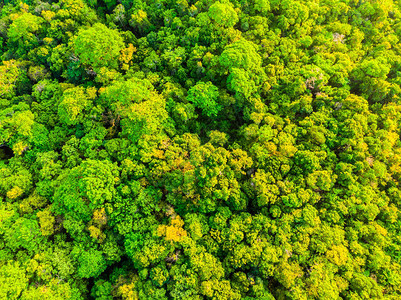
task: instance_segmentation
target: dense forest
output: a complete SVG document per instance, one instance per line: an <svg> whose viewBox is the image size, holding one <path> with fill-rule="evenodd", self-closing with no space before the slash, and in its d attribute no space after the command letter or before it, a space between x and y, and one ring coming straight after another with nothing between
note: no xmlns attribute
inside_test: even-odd
<svg viewBox="0 0 401 300"><path fill-rule="evenodd" d="M401 299L401 2L397 0L2 0L0 10L0 299L44 300L79 299L131 299L150 300L179 299L252 300L293 299Z"/></svg>

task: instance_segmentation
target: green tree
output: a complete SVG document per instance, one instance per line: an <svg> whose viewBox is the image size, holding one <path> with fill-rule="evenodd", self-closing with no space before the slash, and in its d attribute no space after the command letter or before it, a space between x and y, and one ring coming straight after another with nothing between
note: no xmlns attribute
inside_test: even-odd
<svg viewBox="0 0 401 300"><path fill-rule="evenodd" d="M107 268L106 262L101 252L93 249L90 249L86 251L82 250L78 250L74 249L71 256L76 257L78 267L77 268L77 275L81 278L89 278L93 277L96 278Z"/></svg>
<svg viewBox="0 0 401 300"><path fill-rule="evenodd" d="M85 92L85 89L81 87L74 87L76 88L71 88L64 91L61 101L58 107L58 114L61 122L67 125L76 125L84 120L84 112L90 108L91 101L95 95L93 95L96 91L88 88Z"/></svg>
<svg viewBox="0 0 401 300"><path fill-rule="evenodd" d="M20 263L16 262L10 262L6 264L3 264L0 268L0 285L1 287L0 292L0 296L5 299L19 299L21 294L28 286L29 278L27 278L25 270L20 266Z"/></svg>
<svg viewBox="0 0 401 300"><path fill-rule="evenodd" d="M194 86L190 89L189 88L187 99L190 102L194 103L195 107L200 108L206 116L210 117L215 116L220 112L222 108L217 101L219 96L218 89L210 81L206 83L202 82L199 82Z"/></svg>
<svg viewBox="0 0 401 300"><path fill-rule="evenodd" d="M39 45L40 40L38 36L42 27L43 19L30 13L26 12L18 16L9 27L8 33L10 48L15 48L16 54L24 56L31 50Z"/></svg>
<svg viewBox="0 0 401 300"><path fill-rule="evenodd" d="M147 80L134 78L124 81L118 81L109 86L102 91L100 97L100 103L113 112L121 121L123 135L136 142L143 134L156 134L162 131L164 121L167 119L167 112L165 109L165 101L154 89L151 83Z"/></svg>
<svg viewBox="0 0 401 300"><path fill-rule="evenodd" d="M62 174L59 178L59 184L56 189L53 199L53 209L55 213L64 215L67 218L71 218L75 220L89 221L92 216L94 210L111 201L116 192L114 187L118 181L118 172L116 166L109 161L85 160L78 166Z"/></svg>
<svg viewBox="0 0 401 300"><path fill-rule="evenodd" d="M5 239L7 243L8 247L15 251L21 248L23 248L33 253L37 251L39 246L41 242L41 235L37 221L24 218L18 218L15 222L5 233Z"/></svg>
<svg viewBox="0 0 401 300"><path fill-rule="evenodd" d="M235 25L238 21L239 19L236 11L231 3L227 1L228 2L216 2L211 5L208 11L208 13L209 17L213 19L215 22L221 26L227 27L231 27Z"/></svg>
<svg viewBox="0 0 401 300"><path fill-rule="evenodd" d="M118 59L120 52L124 47L123 39L118 31L110 29L101 23L97 23L87 29L83 29L79 31L73 42L74 52L78 57L81 63L89 67L92 67L95 72L99 72L102 67L111 68L118 68Z"/></svg>

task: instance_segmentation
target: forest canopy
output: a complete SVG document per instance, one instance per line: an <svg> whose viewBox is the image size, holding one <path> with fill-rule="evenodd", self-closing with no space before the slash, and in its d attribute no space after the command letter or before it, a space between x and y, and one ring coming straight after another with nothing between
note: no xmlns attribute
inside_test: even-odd
<svg viewBox="0 0 401 300"><path fill-rule="evenodd" d="M333 299L401 299L401 0L198 0L5 0L0 2L0 299L49 299L212 300Z"/></svg>

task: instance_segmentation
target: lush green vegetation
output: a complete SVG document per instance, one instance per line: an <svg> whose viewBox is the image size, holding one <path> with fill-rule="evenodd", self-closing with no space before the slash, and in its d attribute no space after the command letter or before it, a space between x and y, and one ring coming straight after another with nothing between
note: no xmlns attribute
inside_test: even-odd
<svg viewBox="0 0 401 300"><path fill-rule="evenodd" d="M198 0L3 0L0 5L0 249L0 299L150 299L263 299L401 299L401 42L401 2L397 0Z"/></svg>

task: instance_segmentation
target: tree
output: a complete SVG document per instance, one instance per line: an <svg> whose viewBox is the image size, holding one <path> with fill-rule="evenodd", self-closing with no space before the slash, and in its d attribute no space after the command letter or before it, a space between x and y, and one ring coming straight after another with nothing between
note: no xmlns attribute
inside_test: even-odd
<svg viewBox="0 0 401 300"><path fill-rule="evenodd" d="M19 89L20 85L25 81L26 75L24 71L23 66L18 62L14 60L8 61L3 61L0 67L0 98L10 99L14 96Z"/></svg>
<svg viewBox="0 0 401 300"><path fill-rule="evenodd" d="M194 103L195 107L200 108L206 116L210 117L215 116L219 113L222 108L216 101L219 97L218 88L210 82L205 83L203 82L198 82L195 86L189 89L187 99L190 102Z"/></svg>
<svg viewBox="0 0 401 300"><path fill-rule="evenodd" d="M225 47L219 58L220 65L229 71L229 75L227 79L227 84L230 90L235 91L237 96L243 95L246 99L250 97L252 93L256 91L257 87L266 80L265 73L262 67L262 60L260 56L257 52L257 48L255 44L242 38L239 40ZM228 73L225 69L223 73Z"/></svg>
<svg viewBox="0 0 401 300"><path fill-rule="evenodd" d="M143 134L156 134L162 131L163 124L167 117L167 113L165 109L165 101L160 95L156 93L152 85L149 81L135 78L124 81L118 81L101 91L100 99L100 103L110 110L121 119L122 131L123 135L136 142Z"/></svg>
<svg viewBox="0 0 401 300"><path fill-rule="evenodd" d="M21 248L25 249L32 253L36 252L41 242L40 234L41 235L37 221L24 218L18 218L15 222L5 233L5 239L7 243L8 247L15 251Z"/></svg>
<svg viewBox="0 0 401 300"><path fill-rule="evenodd" d="M61 101L58 107L58 114L61 122L67 125L76 125L84 119L84 112L89 109L91 102L90 100L94 99L96 91L95 89L90 88L85 91L85 89L81 87L74 87L76 88L71 88L64 91Z"/></svg>
<svg viewBox="0 0 401 300"><path fill-rule="evenodd" d="M18 16L9 27L8 33L10 48L15 48L16 54L24 56L31 50L39 45L39 39L37 35L40 32L43 21L43 19L30 13L25 12Z"/></svg>
<svg viewBox="0 0 401 300"><path fill-rule="evenodd" d="M221 26L227 27L231 27L235 25L238 21L239 19L237 13L234 9L233 5L229 2L225 2L214 2L210 7L208 11L208 13L209 17L213 19L215 22Z"/></svg>
<svg viewBox="0 0 401 300"><path fill-rule="evenodd" d="M29 281L24 270L20 265L20 263L16 262L11 262L4 264L0 267L0 286L2 287L0 290L0 296L5 299L19 299L21 294L28 286Z"/></svg>
<svg viewBox="0 0 401 300"><path fill-rule="evenodd" d="M73 41L74 52L82 63L88 67L92 67L95 72L99 72L102 67L112 68L118 68L118 59L120 52L124 47L123 39L118 31L107 28L106 26L100 23L96 23L91 28L80 30Z"/></svg>
<svg viewBox="0 0 401 300"><path fill-rule="evenodd" d="M71 256L76 257L78 266L77 271L77 275L81 278L89 278L93 277L96 278L105 270L107 266L104 258L102 252L92 249L87 250L89 251L74 249Z"/></svg>
<svg viewBox="0 0 401 300"><path fill-rule="evenodd" d="M53 199L54 204L52 208L55 213L63 215L67 218L75 220L81 220L85 222L89 221L92 216L94 210L111 201L116 192L114 187L118 180L118 172L116 166L109 161L85 160L78 166L64 173L58 178L59 184L56 189Z"/></svg>

